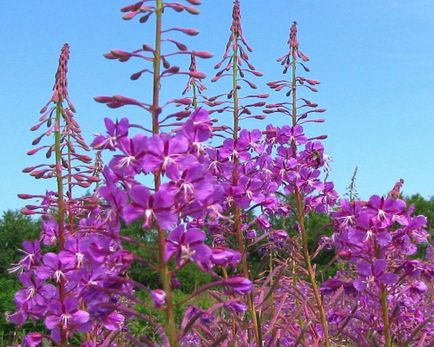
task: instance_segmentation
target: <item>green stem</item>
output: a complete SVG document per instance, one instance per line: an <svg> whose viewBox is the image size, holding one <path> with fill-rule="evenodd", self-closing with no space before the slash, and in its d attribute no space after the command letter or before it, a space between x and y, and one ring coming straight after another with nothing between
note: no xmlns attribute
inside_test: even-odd
<svg viewBox="0 0 434 347"><path fill-rule="evenodd" d="M304 203L302 194L296 185L294 191L297 218L300 229L300 233L302 241L302 251L305 264L309 279L317 306L318 306L319 316L324 335L324 342L326 347L330 347L329 335L326 316L324 308L316 280L315 272L313 269L311 262L311 258L308 247L307 235L305 226ZM297 95L296 90L297 86L296 75L296 67L297 57L296 48L292 48L292 104L292 125L293 127L297 125ZM297 151L297 147L294 139L291 144L294 158L296 157Z"/></svg>
<svg viewBox="0 0 434 347"><path fill-rule="evenodd" d="M193 104L194 109L197 109L198 105L197 98L197 87L195 82L193 80L192 84L193 94L192 106Z"/></svg>
<svg viewBox="0 0 434 347"><path fill-rule="evenodd" d="M72 181L72 157L71 148L69 144L71 143L71 135L68 131L67 140L67 161L68 169L67 167L68 172L67 176L68 184L68 190L67 197L70 202L73 198L72 193L73 186ZM71 208L68 208L68 214L69 232L74 235L74 216L71 210Z"/></svg>
<svg viewBox="0 0 434 347"><path fill-rule="evenodd" d="M380 300L382 308L383 322L384 329L385 347L391 347L392 345L392 340L390 328L389 313L387 298L388 294L386 288L382 284L380 291ZM375 252L377 258L380 258L381 253L380 246L374 241Z"/></svg>
<svg viewBox="0 0 434 347"><path fill-rule="evenodd" d="M169 341L171 347L175 347L177 344L177 334L174 314L171 281L168 266L164 260L164 254L166 239L165 231L162 228L158 227L159 265L160 277L166 296L165 316L166 320L166 331ZM155 45L153 65L153 100L151 109L152 113L152 131L154 135L159 133L159 117L160 109L159 102L160 80L161 56L161 36L162 24L163 0L156 0L156 8L155 13L156 17L155 40ZM159 171L154 173L154 185L155 191L158 191L161 183L161 175Z"/></svg>
<svg viewBox="0 0 434 347"><path fill-rule="evenodd" d="M233 139L235 144L237 140L239 128L239 110L238 85L237 81L238 71L237 65L238 57L238 33L234 33L234 44L232 60L232 82L233 104L234 104L233 111ZM241 229L241 210L234 202L234 224L235 234L241 256L241 264L244 277L251 279L248 267L246 250L245 245L245 241ZM256 309L253 300L253 295L249 294L247 298L249 310L250 312L255 334L256 341L258 347L262 347L262 336ZM233 186L237 185L238 181L238 171L239 159L235 156L233 169L232 182Z"/></svg>
<svg viewBox="0 0 434 347"><path fill-rule="evenodd" d="M381 301L383 318L384 332L385 343L385 347L390 347L392 346L392 342L390 330L390 325L388 309L387 295L387 291L383 286L381 289Z"/></svg>
<svg viewBox="0 0 434 347"><path fill-rule="evenodd" d="M63 251L65 242L64 235L64 224L65 220L64 216L65 212L64 195L63 183L62 166L61 139L61 134L60 130L61 126L60 122L62 113L62 101L60 99L56 105L56 112L54 130L54 146L56 166L55 167L57 186L57 195L58 213L57 217L58 229L58 252ZM59 300L63 303L65 296L65 280L61 276L59 284ZM66 331L61 325L60 330L60 347L65 347L68 345L67 340Z"/></svg>

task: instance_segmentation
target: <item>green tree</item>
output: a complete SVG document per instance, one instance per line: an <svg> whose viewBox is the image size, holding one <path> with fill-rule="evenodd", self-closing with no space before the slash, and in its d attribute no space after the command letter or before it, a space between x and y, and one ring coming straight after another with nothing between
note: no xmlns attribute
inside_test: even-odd
<svg viewBox="0 0 434 347"><path fill-rule="evenodd" d="M15 293L20 287L19 283L15 274L9 274L8 269L19 260L22 254L18 251L22 246L23 240L32 240L37 238L39 234L39 223L33 221L30 217L22 215L19 211L6 211L0 219L0 244L2 248L0 255L0 344L2 346L9 345L17 331L16 327L6 321L5 316L7 312L13 312L15 308L13 299ZM20 332L25 331L26 327L23 327Z"/></svg>
<svg viewBox="0 0 434 347"><path fill-rule="evenodd" d="M0 221L0 245L2 246L2 250L0 253L0 277L7 277L7 271L11 266L11 264L16 263L19 259L21 255L17 250L21 248L23 240L32 240L38 238L39 234L39 227L38 223L34 222L30 217L22 215L19 211L5 211Z"/></svg>
<svg viewBox="0 0 434 347"><path fill-rule="evenodd" d="M429 198L425 198L419 194L415 194L410 196L405 197L407 204L413 204L415 208L415 215L423 215L427 217L428 221L428 229L431 233L431 235L434 235L434 196Z"/></svg>

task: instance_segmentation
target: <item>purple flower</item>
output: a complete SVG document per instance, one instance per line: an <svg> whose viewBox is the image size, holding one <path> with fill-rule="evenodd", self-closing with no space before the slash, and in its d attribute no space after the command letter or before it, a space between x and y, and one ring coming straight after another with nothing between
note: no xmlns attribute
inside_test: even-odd
<svg viewBox="0 0 434 347"><path fill-rule="evenodd" d="M323 144L319 141L310 141L306 143L304 151L300 152L300 160L304 161L306 164L314 168L318 168L324 165L325 162L324 157L324 148Z"/></svg>
<svg viewBox="0 0 434 347"><path fill-rule="evenodd" d="M151 290L150 294L152 299L153 300L156 307L159 308L160 308L165 305L166 301L166 296L167 296L166 292L160 289L154 289L156 290Z"/></svg>
<svg viewBox="0 0 434 347"><path fill-rule="evenodd" d="M43 220L41 224L41 240L44 245L49 246L54 244L57 242L58 232L58 225L56 221L52 219L47 219L49 220Z"/></svg>
<svg viewBox="0 0 434 347"><path fill-rule="evenodd" d="M235 141L232 139L225 139L221 148L220 149L220 154L223 159L234 158L232 159L248 160L252 157L251 156L248 151L248 144L242 141Z"/></svg>
<svg viewBox="0 0 434 347"><path fill-rule="evenodd" d="M138 134L132 138L123 137L118 140L118 147L124 154L116 155L114 156L109 165L112 170L120 175L125 176L132 176L136 174L141 172L144 164L145 158L145 153L147 153L147 146L148 140L146 136L142 134Z"/></svg>
<svg viewBox="0 0 434 347"><path fill-rule="evenodd" d="M264 145L261 143L262 133L260 130L256 129L249 131L243 128L240 132L239 137L239 141L257 153L260 154L262 153L264 149Z"/></svg>
<svg viewBox="0 0 434 347"><path fill-rule="evenodd" d="M271 230L269 233L269 239L272 244L277 247L284 247L288 239L288 234L286 230L280 229L276 229L278 230Z"/></svg>
<svg viewBox="0 0 434 347"><path fill-rule="evenodd" d="M103 326L107 329L111 331L115 331L120 330L123 328L125 320L124 316L118 313L114 312L112 312L104 319Z"/></svg>
<svg viewBox="0 0 434 347"><path fill-rule="evenodd" d="M15 300L17 304L22 305L26 303L32 306L38 305L41 306L46 306L50 300L56 296L57 291L55 287L51 284L47 284L41 280L35 277L29 272L24 272L19 277L20 282L26 287L18 290L15 295Z"/></svg>
<svg viewBox="0 0 434 347"><path fill-rule="evenodd" d="M334 278L324 281L320 289L321 294L326 295L334 293L337 290L341 287L342 287L343 284L341 280Z"/></svg>
<svg viewBox="0 0 434 347"><path fill-rule="evenodd" d="M249 208L251 201L258 203L262 202L264 200L264 196L263 192L264 182L258 179L254 178L250 178L246 176L241 176L237 186L233 188L233 192L235 201L240 208Z"/></svg>
<svg viewBox="0 0 434 347"><path fill-rule="evenodd" d="M39 241L35 240L36 241L23 241L23 249L18 250L23 253L24 257L17 263L19 264L14 264L13 267L8 270L9 273L26 271L30 270L33 266L38 265L41 260L41 252L40 245Z"/></svg>
<svg viewBox="0 0 434 347"><path fill-rule="evenodd" d="M36 270L36 274L38 278L44 280L48 279L52 279L59 284L62 279L66 281L66 272L71 269L61 263L59 257L56 253L50 252L43 256L43 264L45 265L39 266Z"/></svg>
<svg viewBox="0 0 434 347"><path fill-rule="evenodd" d="M371 264L363 260L359 260L357 266L359 278L354 281L354 287L360 291L366 289L370 284L375 283L380 286L393 285L397 281L398 277L397 275L386 271L387 267L386 261L382 259L377 259Z"/></svg>
<svg viewBox="0 0 434 347"><path fill-rule="evenodd" d="M181 135L171 136L167 134L161 134L159 135L155 135L148 140L148 150L144 158L143 167L146 172L151 172L157 169L162 173L167 175L169 178L174 179L179 176L179 171L188 167L197 160L193 155L188 154L189 142L187 138Z"/></svg>
<svg viewBox="0 0 434 347"><path fill-rule="evenodd" d="M42 342L43 335L41 333L33 332L35 333L30 333L25 336L23 340L24 344L24 346L29 347L35 347L39 346Z"/></svg>
<svg viewBox="0 0 434 347"><path fill-rule="evenodd" d="M191 141L193 145L197 144L199 142L203 142L207 140L211 137L212 133L212 123L207 111L202 108L198 108L191 114L189 118L184 124L182 128L184 135Z"/></svg>
<svg viewBox="0 0 434 347"><path fill-rule="evenodd" d="M280 179L278 181L283 180L289 183L293 182L296 176L295 169L297 165L297 160L293 158L288 158L288 159L281 156L278 156L273 162L273 171L275 175Z"/></svg>
<svg viewBox="0 0 434 347"><path fill-rule="evenodd" d="M224 247L217 247L212 249L212 254L211 259L213 263L217 265L226 267L229 266L234 266L238 265L241 259L241 254L237 251Z"/></svg>
<svg viewBox="0 0 434 347"><path fill-rule="evenodd" d="M85 256L85 252L82 248L79 239L70 237L66 242L64 248L59 254L59 261L67 268L71 269L78 268L82 267L84 262Z"/></svg>
<svg viewBox="0 0 434 347"><path fill-rule="evenodd" d="M99 188L98 192L101 197L105 199L108 204L105 210L108 220L114 222L114 224L119 224L118 218L121 214L123 210L124 206L126 206L128 202L128 198L127 193L113 185L104 186Z"/></svg>
<svg viewBox="0 0 434 347"><path fill-rule="evenodd" d="M80 332L84 332L89 329L89 325L87 324L89 320L89 313L85 311L78 309L78 303L76 299L72 297L67 297L62 304L60 301L52 301L49 306L48 311L49 311L45 320L45 326L50 330L56 330L61 328L67 330L76 330Z"/></svg>
<svg viewBox="0 0 434 347"><path fill-rule="evenodd" d="M304 167L300 170L299 174L300 176L297 182L297 186L304 191L305 194L309 194L315 190L321 190L323 186L323 183L319 180L320 172L319 170L311 170L310 168Z"/></svg>
<svg viewBox="0 0 434 347"><path fill-rule="evenodd" d="M368 240L372 239L376 240L380 246L387 246L391 242L392 238L391 234L388 230L384 229L377 229L374 225L371 217L369 213L365 210L356 217L356 226L349 229L349 233L348 234L349 240L355 244L370 241Z"/></svg>
<svg viewBox="0 0 434 347"><path fill-rule="evenodd" d="M102 135L97 133L94 140L91 145L94 148L99 150L104 149L108 149L114 151L116 147L117 143L120 138L128 137L129 120L126 118L122 118L119 122L117 119L115 123L111 120L106 117L104 120L107 131L107 136Z"/></svg>
<svg viewBox="0 0 434 347"><path fill-rule="evenodd" d="M246 237L248 240L252 240L256 239L257 234L256 230L252 229L251 229L246 232Z"/></svg>
<svg viewBox="0 0 434 347"><path fill-rule="evenodd" d="M266 215L262 214L255 219L261 228L266 229L270 228L271 226L271 224L269 220Z"/></svg>
<svg viewBox="0 0 434 347"><path fill-rule="evenodd" d="M303 126L297 125L295 127L291 127L286 125L279 129L279 130L277 134L278 142L281 144L290 144L293 142L297 144L298 145L304 144L307 142L307 138L304 134Z"/></svg>
<svg viewBox="0 0 434 347"><path fill-rule="evenodd" d="M244 277L238 276L234 276L236 277L231 277L224 280L224 284L229 287L236 293L241 295L245 295L249 294L252 290L253 286L251 281L248 279Z"/></svg>
<svg viewBox="0 0 434 347"><path fill-rule="evenodd" d="M229 167L231 165L227 157L223 157L220 150L210 147L209 146L206 150L207 155L209 160L208 169L211 173L217 176L221 176Z"/></svg>
<svg viewBox="0 0 434 347"><path fill-rule="evenodd" d="M371 217L373 224L379 227L384 228L389 226L393 224L395 220L395 215L399 215L403 213L405 209L406 205L404 201L399 199L385 199L376 195L374 195L369 199L367 207L368 207L367 211Z"/></svg>
<svg viewBox="0 0 434 347"><path fill-rule="evenodd" d="M202 268L208 268L212 253L211 248L204 244L206 236L204 232L197 228L190 228L186 230L185 225L181 225L171 231L166 241L164 260L166 263L174 256L176 256L177 265L180 266L190 261L194 261Z"/></svg>
<svg viewBox="0 0 434 347"><path fill-rule="evenodd" d="M172 191L164 190L164 186L161 186L159 191L157 191L153 196L146 187L139 185L135 185L129 192L132 202L123 209L122 215L126 223L129 224L138 219L144 217L143 227L149 228L152 224L155 219L161 228L165 229L169 229L176 223L178 219L176 214L173 210L174 198Z"/></svg>
<svg viewBox="0 0 434 347"><path fill-rule="evenodd" d="M235 313L243 313L247 311L247 307L245 303L238 301L231 301L227 303L225 303L225 305L226 307Z"/></svg>
<svg viewBox="0 0 434 347"><path fill-rule="evenodd" d="M205 171L205 166L198 164L194 164L182 172L179 172L179 175L174 182L176 185L178 190L178 194L187 202L194 200L204 201L210 197L215 191L214 186L214 178Z"/></svg>

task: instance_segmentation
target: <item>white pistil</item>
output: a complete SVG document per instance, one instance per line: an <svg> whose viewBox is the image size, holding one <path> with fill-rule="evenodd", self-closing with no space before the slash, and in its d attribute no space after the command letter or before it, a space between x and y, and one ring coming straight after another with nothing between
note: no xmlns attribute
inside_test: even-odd
<svg viewBox="0 0 434 347"><path fill-rule="evenodd" d="M69 324L69 322L72 317L70 314L65 313L60 316L60 320L63 327L63 328L67 328Z"/></svg>
<svg viewBox="0 0 434 347"><path fill-rule="evenodd" d="M59 283L62 278L66 278L65 277L64 273L60 270L56 270L58 271L55 271L53 276L54 276L56 282Z"/></svg>
<svg viewBox="0 0 434 347"><path fill-rule="evenodd" d="M77 267L80 268L82 266L84 258L84 254L79 252L76 253Z"/></svg>
<svg viewBox="0 0 434 347"><path fill-rule="evenodd" d="M184 194L184 198L187 199L190 194L191 196L194 192L194 188L192 184L187 182L183 182L181 186L181 190L182 190Z"/></svg>
<svg viewBox="0 0 434 347"><path fill-rule="evenodd" d="M150 224L151 222L151 220L154 214L152 210L153 209L146 209L145 212L145 224Z"/></svg>
<svg viewBox="0 0 434 347"><path fill-rule="evenodd" d="M26 300L29 300L34 297L36 293L36 289L32 286L28 288L27 289L27 294L28 294L26 298Z"/></svg>
<svg viewBox="0 0 434 347"><path fill-rule="evenodd" d="M191 248L187 245L181 245L181 258L184 262L185 261L193 260L192 257L196 252L195 250L189 249Z"/></svg>
<svg viewBox="0 0 434 347"><path fill-rule="evenodd" d="M368 230L366 233L366 235L364 239L364 241L367 241L372 238L374 234L372 230Z"/></svg>
<svg viewBox="0 0 434 347"><path fill-rule="evenodd" d="M127 156L123 158L119 161L119 167L127 167L131 165L136 159L134 156Z"/></svg>
<svg viewBox="0 0 434 347"><path fill-rule="evenodd" d="M165 157L163 162L162 169L165 170L166 170L167 166L171 163L172 163L176 162L169 156L168 156L166 157Z"/></svg>

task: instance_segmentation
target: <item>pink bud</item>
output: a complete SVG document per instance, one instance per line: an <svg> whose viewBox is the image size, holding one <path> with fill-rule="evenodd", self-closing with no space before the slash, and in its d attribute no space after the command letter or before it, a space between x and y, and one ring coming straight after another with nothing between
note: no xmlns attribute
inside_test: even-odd
<svg viewBox="0 0 434 347"><path fill-rule="evenodd" d="M307 82L312 85L315 85L320 83L320 82L316 80L306 79L305 78L306 82Z"/></svg>
<svg viewBox="0 0 434 347"><path fill-rule="evenodd" d="M195 29L191 28L174 28L171 30L179 31L187 35L191 36L195 36L199 34L199 31Z"/></svg>
<svg viewBox="0 0 434 347"><path fill-rule="evenodd" d="M46 134L43 134L41 135L32 141L32 145L37 145L45 135Z"/></svg>
<svg viewBox="0 0 434 347"><path fill-rule="evenodd" d="M164 71L163 70L163 74L175 74L179 72L180 68L177 66L173 66L169 68Z"/></svg>
<svg viewBox="0 0 434 347"><path fill-rule="evenodd" d="M34 205L26 205L25 208L27 208L29 210L36 210L40 208L40 206Z"/></svg>
<svg viewBox="0 0 434 347"><path fill-rule="evenodd" d="M211 52L203 51L192 51L192 53L193 55L198 57L200 58L207 59L213 57L213 54Z"/></svg>
<svg viewBox="0 0 434 347"><path fill-rule="evenodd" d="M155 289L150 292L151 297L154 302L155 306L158 308L162 307L166 302L166 292L160 289Z"/></svg>
<svg viewBox="0 0 434 347"><path fill-rule="evenodd" d="M305 62L309 61L309 58L300 51L297 51L297 53L298 57L299 57Z"/></svg>
<svg viewBox="0 0 434 347"><path fill-rule="evenodd" d="M76 158L83 162L88 163L92 162L92 158L86 155L78 154L76 154Z"/></svg>
<svg viewBox="0 0 434 347"><path fill-rule="evenodd" d="M180 42L176 41L173 40L172 42L176 45L179 50L184 52L185 51L189 50L188 49L186 45Z"/></svg>
<svg viewBox="0 0 434 347"><path fill-rule="evenodd" d="M132 55L131 54L122 50L111 50L111 52L115 57L120 58L128 58Z"/></svg>
<svg viewBox="0 0 434 347"><path fill-rule="evenodd" d="M45 146L41 147L40 147L32 149L27 152L27 155L33 155L43 148L47 147Z"/></svg>
<svg viewBox="0 0 434 347"><path fill-rule="evenodd" d="M20 210L21 213L25 215L31 215L36 213L36 212L29 210L25 208L24 208Z"/></svg>
<svg viewBox="0 0 434 347"><path fill-rule="evenodd" d="M189 98L184 98L180 99L175 99L172 101L178 104L187 105L187 106L191 104L191 99Z"/></svg>
<svg viewBox="0 0 434 347"><path fill-rule="evenodd" d="M99 182L100 180L100 178L95 176L90 176L87 178L90 182L94 183L95 182Z"/></svg>
<svg viewBox="0 0 434 347"><path fill-rule="evenodd" d="M202 79L206 77L207 76L203 73L198 71L192 71L188 73L190 76L195 78Z"/></svg>
<svg viewBox="0 0 434 347"><path fill-rule="evenodd" d="M152 52L154 51L151 46L147 44L143 44L142 49L145 51Z"/></svg>
<svg viewBox="0 0 434 347"><path fill-rule="evenodd" d="M83 188L88 188L91 184L90 182L82 181L77 181L77 185L78 185Z"/></svg>
<svg viewBox="0 0 434 347"><path fill-rule="evenodd" d="M200 9L199 11L197 8L185 6L185 8L184 6L185 10L191 14L196 15L200 13Z"/></svg>
<svg viewBox="0 0 434 347"><path fill-rule="evenodd" d="M138 11L144 2L145 1L139 1L139 2L125 6L126 7L121 8L121 12L127 12L134 11Z"/></svg>
<svg viewBox="0 0 434 347"><path fill-rule="evenodd" d="M339 252L338 250L338 255L343 259L350 259L352 254L353 253L349 250L340 250Z"/></svg>
<svg viewBox="0 0 434 347"><path fill-rule="evenodd" d="M140 70L139 72L133 73L130 77L131 80L135 80L139 79L142 74L142 73Z"/></svg>
<svg viewBox="0 0 434 347"><path fill-rule="evenodd" d="M118 59L111 53L106 53L102 55L105 57L105 58L113 60L114 59Z"/></svg>
<svg viewBox="0 0 434 347"><path fill-rule="evenodd" d="M266 93L263 94L259 94L255 96L258 98L268 98L269 96L269 94L265 94Z"/></svg>
<svg viewBox="0 0 434 347"><path fill-rule="evenodd" d="M38 179L38 178L42 178L48 171L49 170L36 170L31 173L31 177L32 176Z"/></svg>
<svg viewBox="0 0 434 347"><path fill-rule="evenodd" d="M266 103L262 101L261 102L257 102L253 104L252 104L248 106L255 107L261 107L265 105Z"/></svg>
<svg viewBox="0 0 434 347"><path fill-rule="evenodd" d="M113 99L112 97L104 96L98 96L93 98L95 99L94 100L101 103L106 103L112 101Z"/></svg>
<svg viewBox="0 0 434 347"><path fill-rule="evenodd" d="M17 196L21 199L30 199L34 198L34 195L28 194L24 194L24 193L22 194L18 194Z"/></svg>
<svg viewBox="0 0 434 347"><path fill-rule="evenodd" d="M135 11L127 13L123 16L121 17L125 20L129 20L133 18L139 13L141 12L139 11Z"/></svg>
<svg viewBox="0 0 434 347"><path fill-rule="evenodd" d="M141 23L145 23L149 18L151 16L152 12L149 12L149 13L139 18L139 22Z"/></svg>

